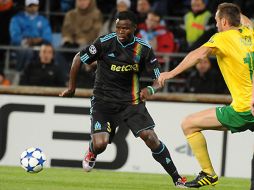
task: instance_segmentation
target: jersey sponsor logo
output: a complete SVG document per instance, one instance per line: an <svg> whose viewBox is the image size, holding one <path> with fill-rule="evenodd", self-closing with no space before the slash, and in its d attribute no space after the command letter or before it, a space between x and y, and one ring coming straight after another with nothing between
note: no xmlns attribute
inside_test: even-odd
<svg viewBox="0 0 254 190"><path fill-rule="evenodd" d="M92 44L89 48L89 52L92 54L96 54L97 50L95 46L93 45Z"/></svg>
<svg viewBox="0 0 254 190"><path fill-rule="evenodd" d="M243 36L245 37L241 38L241 43L245 45L246 46L251 46L252 44L252 40L251 36Z"/></svg>
<svg viewBox="0 0 254 190"><path fill-rule="evenodd" d="M134 71L138 72L139 70L139 65L137 64L129 65L125 65L121 66L112 64L111 66L111 70L117 72L123 72Z"/></svg>

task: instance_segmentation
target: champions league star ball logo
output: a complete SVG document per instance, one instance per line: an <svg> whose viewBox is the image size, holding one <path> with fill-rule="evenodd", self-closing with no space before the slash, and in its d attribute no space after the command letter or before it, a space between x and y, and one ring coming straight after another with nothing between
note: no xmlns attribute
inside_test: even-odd
<svg viewBox="0 0 254 190"><path fill-rule="evenodd" d="M97 51L94 45L91 45L89 48L89 52L92 54L96 54Z"/></svg>

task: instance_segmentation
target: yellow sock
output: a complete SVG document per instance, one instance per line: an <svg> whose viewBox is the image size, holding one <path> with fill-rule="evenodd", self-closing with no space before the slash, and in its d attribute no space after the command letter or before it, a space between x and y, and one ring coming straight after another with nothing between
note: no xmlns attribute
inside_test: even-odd
<svg viewBox="0 0 254 190"><path fill-rule="evenodd" d="M205 138L201 132L196 132L192 134L187 136L186 137L188 142L192 150L202 169L202 171L211 175L215 175L215 171L214 170L208 153L207 146Z"/></svg>

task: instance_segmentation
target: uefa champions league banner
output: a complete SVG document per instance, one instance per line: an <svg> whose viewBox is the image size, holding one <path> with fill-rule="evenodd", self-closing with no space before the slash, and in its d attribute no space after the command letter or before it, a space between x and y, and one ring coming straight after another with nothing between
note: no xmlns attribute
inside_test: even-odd
<svg viewBox="0 0 254 190"><path fill-rule="evenodd" d="M81 161L89 145L90 135L90 100L87 98L69 98L13 95L0 95L0 165L5 165L20 166L20 154L26 149L30 147L37 147L43 150L47 158L46 167L81 167ZM201 170L187 143L180 126L183 118L189 114L208 108L219 106L215 104L160 102L156 102L148 101L147 107L156 124L155 130L161 141L166 144L180 173L187 175L197 174ZM212 162L217 173L230 177L250 177L251 169L251 161L254 143L253 134L249 132L233 135L215 131L203 132L207 139L208 147ZM120 126L114 139L105 152L99 155L95 167L99 169L107 169L121 171L155 173L165 173L161 166L153 160L150 150L146 146L140 138L135 138L131 132L126 128ZM241 167L234 163L241 163Z"/></svg>

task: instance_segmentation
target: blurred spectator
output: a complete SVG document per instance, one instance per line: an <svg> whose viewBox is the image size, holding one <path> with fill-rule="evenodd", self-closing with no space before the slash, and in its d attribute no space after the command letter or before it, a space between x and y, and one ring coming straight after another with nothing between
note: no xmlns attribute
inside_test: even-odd
<svg viewBox="0 0 254 190"><path fill-rule="evenodd" d="M10 26L11 43L14 45L21 45L24 47L39 45L46 42L51 42L52 38L51 28L47 19L43 16L38 14L39 4L39 0L26 0L25 3L25 11L20 13L19 13L13 17L11 21Z"/></svg>
<svg viewBox="0 0 254 190"><path fill-rule="evenodd" d="M155 52L162 53L168 53L175 52L176 48L174 40L174 36L172 32L168 30L165 26L160 24L161 19L160 15L154 12L149 12L146 19L145 24L146 22L144 29L141 29L137 35L138 37L142 38L146 41L151 45ZM157 56L158 60L162 64L166 61L159 56Z"/></svg>
<svg viewBox="0 0 254 190"><path fill-rule="evenodd" d="M63 47L68 47L75 48L86 45L92 42L97 38L102 27L102 15L96 5L96 1L94 0L76 0L76 7L75 9L68 12L67 13L64 19L64 21L62 29Z"/></svg>
<svg viewBox="0 0 254 190"><path fill-rule="evenodd" d="M130 8L131 4L130 0L117 0L116 3L116 9L114 9L109 18L103 25L103 27L100 33L100 35L104 35L112 32L115 32L115 28L117 15L119 12L126 11Z"/></svg>
<svg viewBox="0 0 254 190"><path fill-rule="evenodd" d="M51 28L47 19L43 16L38 14L39 4L39 0L26 0L25 3L25 11L20 12L11 19L10 28L11 44L14 45L25 47L32 47L41 45L41 44L46 42L48 43L52 41L52 35ZM24 49L17 52L17 56L18 60L17 65L17 70L22 70L31 57L32 55L32 50L26 49Z"/></svg>
<svg viewBox="0 0 254 190"><path fill-rule="evenodd" d="M188 45L189 46L190 46L200 38L208 28L208 23L211 17L211 13L206 8L205 0L191 0L191 11L188 12L184 17L184 21L186 34L186 38Z"/></svg>
<svg viewBox="0 0 254 190"><path fill-rule="evenodd" d="M54 87L65 86L65 82L64 77L62 73L57 64L55 64L54 55L54 50L52 45L50 44L44 44L40 46L39 55L36 54L33 60L27 65L26 66L22 74L21 75L20 81L20 85L41 86L49 86Z"/></svg>
<svg viewBox="0 0 254 190"><path fill-rule="evenodd" d="M1 72L0 75L0 86L10 86L11 84L11 83L5 76L3 72Z"/></svg>
<svg viewBox="0 0 254 190"><path fill-rule="evenodd" d="M147 15L151 10L151 1L149 0L137 0L137 5L136 9L137 15L137 31L138 33L140 29L144 29L145 27L145 22Z"/></svg>
<svg viewBox="0 0 254 190"><path fill-rule="evenodd" d="M10 41L9 28L9 24L12 17L16 12L16 9L15 9L13 0L4 0L6 1L0 0L0 38L0 45L9 45ZM4 66L5 55L5 51L4 50L0 50L0 73L3 72Z"/></svg>
<svg viewBox="0 0 254 190"><path fill-rule="evenodd" d="M196 65L195 69L191 71L188 78L187 79L186 85L185 92L194 93L209 93L220 94L228 92L227 88L224 81L221 76L216 70L212 68L210 60L207 58L202 60L197 64Z"/></svg>

